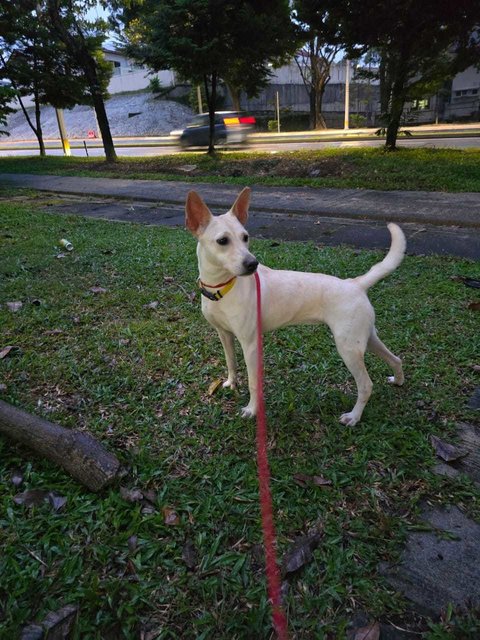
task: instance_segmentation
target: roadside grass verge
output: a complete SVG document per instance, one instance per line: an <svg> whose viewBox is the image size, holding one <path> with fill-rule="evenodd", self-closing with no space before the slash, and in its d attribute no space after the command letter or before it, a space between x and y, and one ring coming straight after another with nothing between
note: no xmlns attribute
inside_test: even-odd
<svg viewBox="0 0 480 640"><path fill-rule="evenodd" d="M73 638L84 640L135 639L143 633L159 639L269 639L271 631L264 582L255 457L255 424L239 418L239 408L246 404L245 373L240 391L219 390L209 397L209 384L226 372L218 338L201 317L196 282L195 241L182 230L112 223L46 213L12 191L0 203L0 349L9 344L18 347L0 361L1 398L71 428L87 429L120 457L127 472L120 485L154 493L149 507L122 499L118 485L94 496L50 464L0 438L0 637L15 638L26 623L43 620L47 613L70 603L81 607ZM371 290L380 337L404 359L407 383L401 390L386 384L386 365L367 354L374 391L361 423L351 430L338 424L338 416L353 405L354 387L325 327L291 328L266 336L266 387L273 493L280 556L298 536L320 523L324 535L311 563L289 580L286 601L293 639L342 639L353 611L362 608L373 619L402 621L405 604L376 572L379 561L395 559L423 500L454 502L479 518L479 493L467 482L434 477L430 433L451 438L456 421L475 419L465 405L477 383L471 361L478 346L478 315L467 308L474 291L451 279L454 274L480 278L480 267L472 262L434 257L407 257L399 270ZM382 254L295 243L252 242L257 258L274 267L322 271L346 278L366 271ZM68 498L63 510L55 512L46 504L30 508L13 503L16 492L35 488L53 490ZM296 473L324 476L332 485L301 487L293 480ZM69 238L75 250L59 259L58 239ZM16 488L10 480L14 469L20 469L24 484ZM439 624L431 637L437 639L453 637ZM4 303L21 300L23 307L13 314ZM174 510L179 520L168 526L165 509ZM474 619L468 629L480 629ZM106 289L94 295L94 286Z"/></svg>
<svg viewBox="0 0 480 640"><path fill-rule="evenodd" d="M28 173L138 179L175 180L245 184L261 184L273 186L297 186L349 188L364 188L380 190L416 190L462 192L480 192L480 149L439 149L433 148L401 149L394 153L374 148L354 149L333 149L317 151L298 151L274 153L256 152L238 152L218 153L213 159L204 153L181 153L167 156L128 158L124 157L114 164L110 164L99 158L29 157L0 158L0 172L15 173Z"/></svg>

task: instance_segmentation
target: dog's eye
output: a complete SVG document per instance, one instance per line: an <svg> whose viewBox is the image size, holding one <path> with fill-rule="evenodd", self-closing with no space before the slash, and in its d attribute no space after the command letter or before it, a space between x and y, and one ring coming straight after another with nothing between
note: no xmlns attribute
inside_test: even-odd
<svg viewBox="0 0 480 640"><path fill-rule="evenodd" d="M249 238L248 234L244 234L243 236L243 240L246 244L248 242Z"/></svg>
<svg viewBox="0 0 480 640"><path fill-rule="evenodd" d="M224 237L217 239L217 243L220 245L227 245L229 242L229 238L227 237Z"/></svg>

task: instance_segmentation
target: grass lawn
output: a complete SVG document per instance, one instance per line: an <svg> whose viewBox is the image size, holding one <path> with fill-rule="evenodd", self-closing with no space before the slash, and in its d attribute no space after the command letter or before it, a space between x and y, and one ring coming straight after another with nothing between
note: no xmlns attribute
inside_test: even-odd
<svg viewBox="0 0 480 640"><path fill-rule="evenodd" d="M318 151L297 151L277 153L253 152L238 152L220 153L213 159L205 153L184 153L166 156L129 158L124 157L114 164L110 164L99 158L29 157L16 157L0 158L0 172L53 174L119 178L166 179L243 184L251 184L255 178L255 184L293 186L364 188L384 190L418 190L464 192L480 192L480 149L443 149L425 148L413 149L405 148L393 153L377 148L358 148L354 149L333 149Z"/></svg>
<svg viewBox="0 0 480 640"><path fill-rule="evenodd" d="M78 640L161 639L268 639L271 633L263 570L255 456L255 423L239 418L239 409L246 404L247 390L207 392L211 383L226 372L220 342L201 316L196 288L195 241L183 230L121 224L43 213L21 192L3 192L0 202L0 351L7 345L18 347L0 360L1 398L67 427L87 429L120 457L127 473L118 484L98 495L89 493L60 470L0 437L0 638L13 639L22 627L71 602L81 608L73 637ZM418 527L419 504L424 500L456 503L474 517L480 517L479 494L468 481L439 478L430 472L435 460L429 440L430 433L452 439L455 422L476 418L465 406L478 381L478 313L467 308L477 294L450 276L480 277L480 267L472 262L441 258L407 257L399 270L371 290L380 337L405 360L406 385L401 390L387 385L385 363L366 355L375 389L359 426L342 428L337 417L352 406L354 387L325 327L291 328L266 336L266 397L269 425L272 486L280 557L297 537L319 525L324 534L311 562L286 582L286 602L292 639L342 639L353 611L362 608L371 618L405 623L405 602L377 575L378 562L396 559L408 529ZM269 266L322 271L346 277L365 272L381 254L302 244L253 241L253 252ZM454 617L443 623L424 622L425 639L479 638L480 621ZM48 489L68 498L64 508L55 512L49 504L28 507L14 503L14 495L28 489ZM300 486L293 477L297 474L322 475L331 486ZM58 239L69 238L75 250L59 259ZM134 487L149 495L146 501L124 499ZM14 313L4 303L20 300L24 305ZM16 487L11 480L18 469L24 481ZM105 293L92 293L91 287L104 287Z"/></svg>

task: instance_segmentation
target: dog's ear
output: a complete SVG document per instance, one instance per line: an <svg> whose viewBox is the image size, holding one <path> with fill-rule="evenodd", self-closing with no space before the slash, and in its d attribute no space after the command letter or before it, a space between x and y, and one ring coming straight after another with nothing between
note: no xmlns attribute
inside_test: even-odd
<svg viewBox="0 0 480 640"><path fill-rule="evenodd" d="M198 236L207 226L212 218L212 214L203 200L195 191L190 191L187 196L185 209L186 215L186 227L192 234Z"/></svg>
<svg viewBox="0 0 480 640"><path fill-rule="evenodd" d="M248 211L249 207L251 190L249 187L245 187L238 196L231 210L234 215L238 218L242 225L246 224L248 217Z"/></svg>

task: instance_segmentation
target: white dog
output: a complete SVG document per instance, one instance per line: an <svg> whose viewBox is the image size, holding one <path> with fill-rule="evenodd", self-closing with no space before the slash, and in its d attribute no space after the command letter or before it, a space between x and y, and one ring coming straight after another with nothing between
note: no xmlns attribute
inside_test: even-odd
<svg viewBox="0 0 480 640"><path fill-rule="evenodd" d="M246 187L239 195L230 211L223 215L213 216L201 197L194 191L189 192L186 202L186 226L198 241L197 251L203 315L216 329L224 348L229 376L223 386L234 387L237 380L234 336L240 341L247 367L250 402L241 412L244 417L255 416L257 408L257 394L256 287L253 273L257 270L261 282L262 302L262 328L264 332L288 325L326 323L332 332L339 353L355 379L358 396L353 410L340 416L340 422L346 425L356 425L372 392L372 383L364 363L364 354L367 349L376 354L390 365L394 373L389 381L400 386L404 381L401 360L389 351L376 334L374 311L366 293L369 288L397 268L404 256L406 245L405 235L396 224L388 224L392 239L390 250L384 260L374 266L365 274L358 277L344 280L325 274L275 270L260 264L249 250L249 236L244 227L248 217L250 189Z"/></svg>

